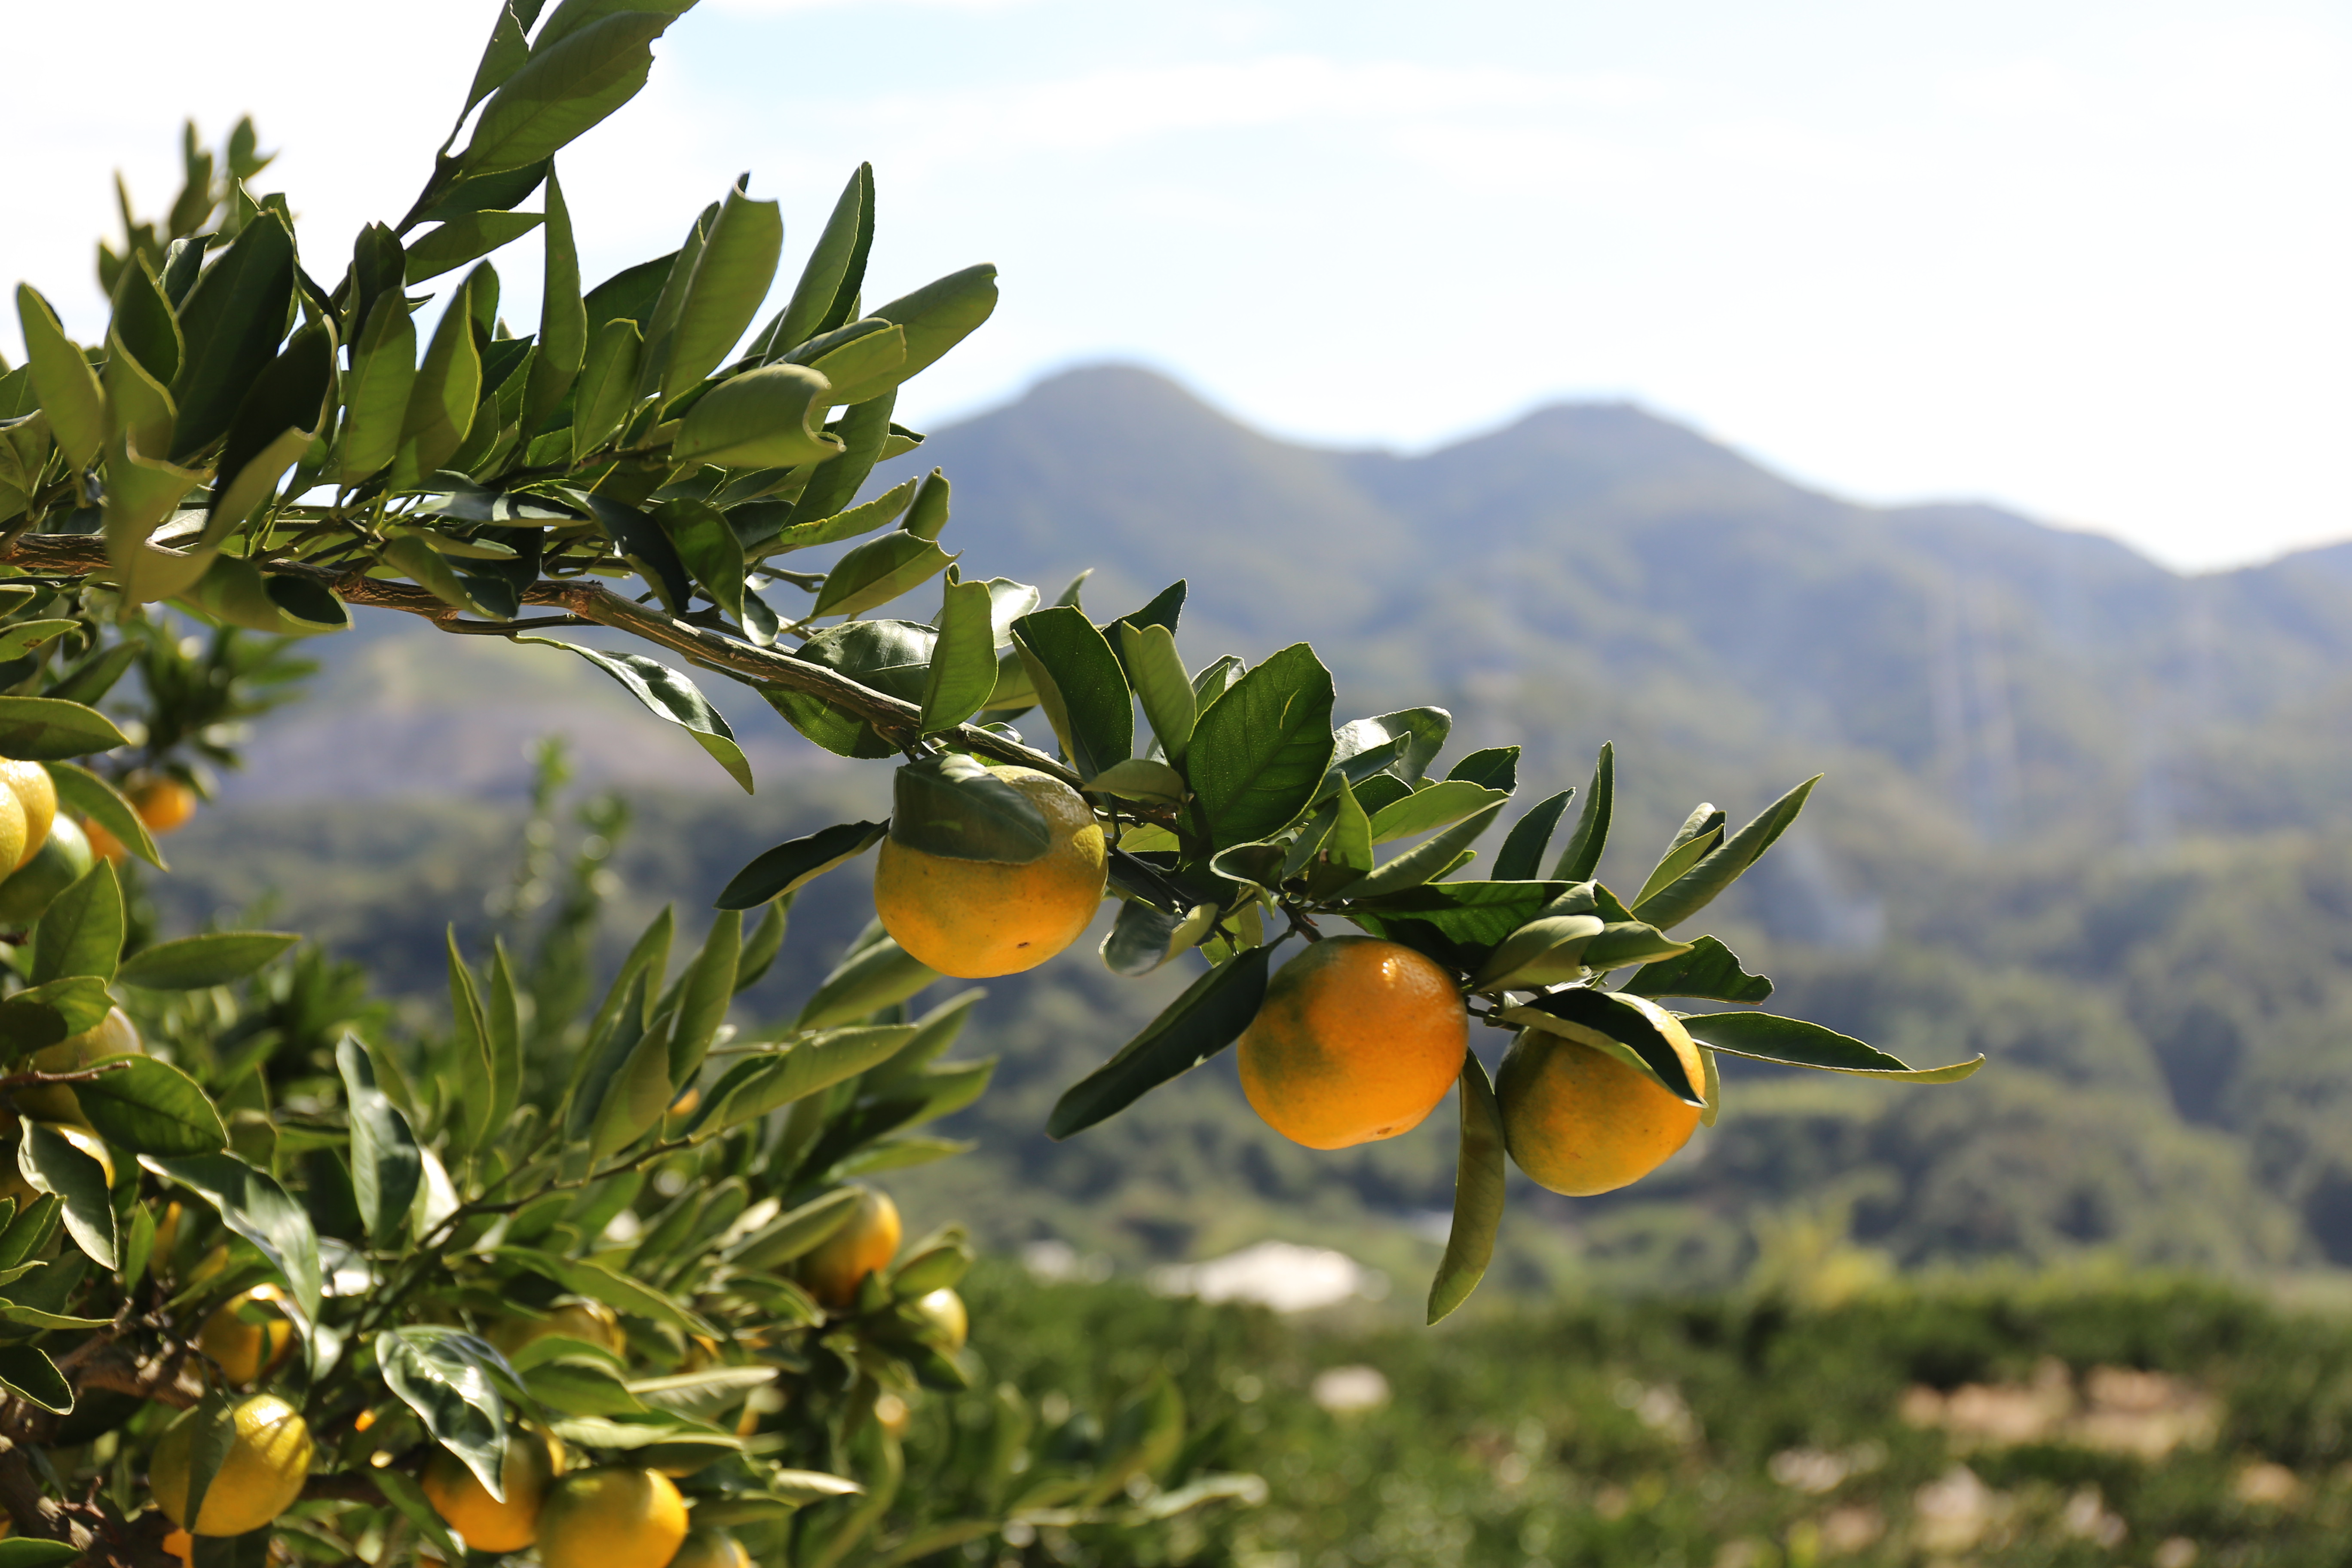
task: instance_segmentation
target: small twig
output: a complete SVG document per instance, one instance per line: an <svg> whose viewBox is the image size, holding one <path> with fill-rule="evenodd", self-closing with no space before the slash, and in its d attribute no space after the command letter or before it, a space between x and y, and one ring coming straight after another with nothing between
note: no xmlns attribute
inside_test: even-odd
<svg viewBox="0 0 2352 1568"><path fill-rule="evenodd" d="M112 1073L126 1070L133 1064L124 1061L60 1073L30 1070L0 1077L0 1093L28 1086L68 1084L90 1081Z"/></svg>

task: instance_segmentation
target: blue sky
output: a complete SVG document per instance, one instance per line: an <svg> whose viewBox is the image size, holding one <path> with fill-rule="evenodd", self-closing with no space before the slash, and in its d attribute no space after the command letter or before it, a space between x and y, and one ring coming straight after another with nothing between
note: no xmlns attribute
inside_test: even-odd
<svg viewBox="0 0 2352 1568"><path fill-rule="evenodd" d="M1313 440L1429 447L1559 397L1633 396L1809 481L1869 500L1982 496L2123 538L2178 566L2230 564L2352 534L2352 470L2337 458L2351 423L2352 11L2285 0L1761 5L1696 0L1123 5L1058 0L706 0L671 32L649 91L562 163L589 266L609 269L660 250L741 170L785 206L789 270L857 160L876 162L880 193L873 300L978 258L1004 269L1004 305L989 329L909 390L901 410L935 423L1003 399L1056 366L1115 356L1160 366L1252 423ZM477 0L416 0L397 11L275 0L215 0L201 27L155 0L46 12L37 56L107 64L18 79L42 155L0 235L0 274L34 278L89 328L99 316L87 247L110 223L110 172L123 167L143 208L169 202L177 120L192 112L212 132L249 110L286 154L276 170L333 268L357 224L403 207L470 73L485 9ZM538 258L527 241L502 261L513 320L527 321ZM54 234L25 221L41 209L66 215Z"/></svg>

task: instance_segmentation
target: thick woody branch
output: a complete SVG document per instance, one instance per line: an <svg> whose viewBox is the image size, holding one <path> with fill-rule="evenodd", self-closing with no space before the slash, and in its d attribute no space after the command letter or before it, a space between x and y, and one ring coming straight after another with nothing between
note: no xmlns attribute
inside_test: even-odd
<svg viewBox="0 0 2352 1568"><path fill-rule="evenodd" d="M693 662L760 684L803 692L867 722L896 746L910 749L922 739L920 709L815 663L701 627L623 596L593 581L541 579L522 593L525 605L564 610L578 621L615 628L670 649ZM446 630L496 636L524 628L519 625L462 620L455 608L414 584L373 579L358 571L334 571L298 561L264 560L255 563L267 572L308 578L350 604L404 611L433 621ZM12 542L0 559L26 571L67 576L88 576L108 571L104 542L96 535L27 535ZM1079 776L1049 755L970 724L935 734L955 747L1047 773L1076 788Z"/></svg>

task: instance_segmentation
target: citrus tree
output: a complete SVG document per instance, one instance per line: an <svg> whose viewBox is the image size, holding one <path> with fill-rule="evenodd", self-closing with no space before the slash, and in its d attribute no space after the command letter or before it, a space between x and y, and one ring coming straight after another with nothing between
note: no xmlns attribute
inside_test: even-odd
<svg viewBox="0 0 2352 1568"><path fill-rule="evenodd" d="M924 440L892 419L896 391L987 320L997 290L985 265L869 307L873 174L853 174L781 307L763 316L784 249L781 210L739 183L694 219L677 249L583 288L555 157L636 92L682 3L503 6L456 125L403 216L364 229L348 260L305 254L248 124L215 156L190 132L182 196L99 258L111 311L102 342L76 343L42 294L17 290L26 357L0 385L0 861L6 966L0 1033L19 1185L0 1202L0 1499L19 1534L0 1563L341 1560L534 1552L546 1566L910 1561L1037 1517L1117 1532L1251 1487L1202 1470L1167 1385L1040 1434L1013 1390L971 1394L946 1452L911 1489L897 1429L921 1392L970 1383L954 1230L904 1246L888 1198L859 1180L953 1151L914 1129L982 1092L988 1064L942 1062L971 999L905 1016L932 982L1029 970L1075 943L1115 897L1103 961L1133 976L1200 953L1198 978L1057 1104L1048 1131L1073 1136L1234 1043L1249 1103L1284 1135L1321 1149L1399 1135L1456 1094L1462 1126L1454 1231L1429 1298L1433 1321L1467 1297L1491 1258L1509 1160L1555 1191L1595 1194L1638 1181L1717 1114L1718 1052L1886 1079L1947 1081L1818 1026L1759 1011L1771 988L1712 935L1676 935L1765 852L1805 804L1810 780L1739 827L1701 805L1629 899L1594 880L1614 810L1613 762L1517 814L1480 879L1460 875L1518 789L1517 747L1444 756L1450 720L1433 707L1341 721L1332 677L1307 645L1192 666L1177 648L1185 584L1102 621L1079 598L970 573L941 544L951 493L940 470L861 500L874 469ZM185 816L232 731L296 670L281 639L341 630L356 605L584 658L752 788L742 748L679 663L749 685L816 745L897 766L891 818L834 826L751 858L690 954L666 913L635 944L593 1010L572 984L525 984L507 951L449 954L450 1027L405 1042L368 1013L356 979L281 933L215 931L161 941L115 868ZM877 845L877 921L790 1019L731 1021L734 996L773 960L796 889ZM536 330L509 329L490 253L536 230L544 259ZM1493 1079L1470 1044L1473 1023L1512 1037ZM920 592L925 619L876 614ZM604 646L540 634L599 626ZM782 558L834 545L821 571Z"/></svg>

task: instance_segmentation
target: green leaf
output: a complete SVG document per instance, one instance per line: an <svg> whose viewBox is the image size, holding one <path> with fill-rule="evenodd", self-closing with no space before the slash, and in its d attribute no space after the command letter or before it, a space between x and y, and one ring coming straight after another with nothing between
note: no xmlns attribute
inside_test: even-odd
<svg viewBox="0 0 2352 1568"><path fill-rule="evenodd" d="M546 176L542 307L537 347L526 385L523 419L525 435L541 428L562 403L582 371L587 351L588 325L583 296L576 244L569 211L552 166Z"/></svg>
<svg viewBox="0 0 2352 1568"><path fill-rule="evenodd" d="M82 1558L81 1549L68 1542L25 1537L0 1541L0 1568L61 1568ZM41 1352L28 1347L9 1347L9 1364L16 1364L21 1358L37 1357L45 1363L48 1360ZM63 1407L47 1405L43 1407L70 1412L72 1400L68 1392ZM12 1383L7 1384L11 1393L23 1394Z"/></svg>
<svg viewBox="0 0 2352 1568"><path fill-rule="evenodd" d="M851 617L897 598L944 570L958 558L945 552L936 542L897 531L851 549L835 564L817 597L812 616L840 615Z"/></svg>
<svg viewBox="0 0 2352 1568"><path fill-rule="evenodd" d="M458 163L471 173L519 167L549 158L628 101L645 85L653 59L648 45L664 32L673 17L655 12L627 11L604 16L550 45L542 42L488 100Z"/></svg>
<svg viewBox="0 0 2352 1568"><path fill-rule="evenodd" d="M1634 906L1676 880L1723 841L1726 816L1710 803L1702 803L1685 820L1636 895Z"/></svg>
<svg viewBox="0 0 2352 1568"><path fill-rule="evenodd" d="M199 548L215 547L268 500L290 468L317 439L331 412L335 346L332 333L322 325L302 329L258 376L232 420L218 463L218 479Z"/></svg>
<svg viewBox="0 0 2352 1568"><path fill-rule="evenodd" d="M1816 775L1789 792L1668 885L1635 900L1633 913L1664 931L1703 909L1759 858L1795 819L1821 775Z"/></svg>
<svg viewBox="0 0 2352 1568"><path fill-rule="evenodd" d="M593 1261L562 1258L534 1249L510 1247L498 1248L498 1256L517 1261L581 1296L602 1302L621 1312L664 1323L690 1334L716 1335L710 1325L664 1293Z"/></svg>
<svg viewBox="0 0 2352 1568"><path fill-rule="evenodd" d="M1117 1113L1145 1093L1214 1056L1240 1036L1264 1000L1271 949L1257 946L1234 954L1202 975L1104 1065L1063 1093L1047 1121L1048 1137L1064 1140ZM1328 735L1328 718L1319 728Z"/></svg>
<svg viewBox="0 0 2352 1568"><path fill-rule="evenodd" d="M785 526L759 542L753 552L761 558L836 542L884 527L898 520L919 492L919 481L908 480L872 500L844 511ZM827 463L819 468L820 475L833 464Z"/></svg>
<svg viewBox="0 0 2352 1568"><path fill-rule="evenodd" d="M68 619L48 619L13 623L0 628L0 659L14 660L70 631L77 629L81 623Z"/></svg>
<svg viewBox="0 0 2352 1568"><path fill-rule="evenodd" d="M1415 708L1354 721L1340 728L1336 736L1335 762L1343 762L1402 738L1405 748L1393 767L1398 776L1408 784L1418 783L1442 750L1450 733L1451 715L1441 708ZM1362 779L1351 775L1351 783L1361 783Z"/></svg>
<svg viewBox="0 0 2352 1568"><path fill-rule="evenodd" d="M1038 806L1024 792L969 755L949 752L906 764L894 775L894 810L890 828L893 840L910 848L951 858L1026 865L1042 858L1052 848L1052 835Z"/></svg>
<svg viewBox="0 0 2352 1568"><path fill-rule="evenodd" d="M817 632L793 656L836 670L872 689L908 701L920 701L928 679L928 664L938 636L933 628L917 623L887 619L848 623ZM838 754L871 760L896 755L900 748L865 720L841 712L820 698L773 686L761 688L762 696L807 738Z"/></svg>
<svg viewBox="0 0 2352 1568"><path fill-rule="evenodd" d="M505 1407L490 1373L499 1359L492 1346L459 1330L431 1325L395 1328L379 1334L373 1342L378 1367L387 1387L416 1414L435 1440L465 1463L495 1500L504 1500L502 1472L508 1441Z"/></svg>
<svg viewBox="0 0 2352 1568"><path fill-rule="evenodd" d="M45 1121L22 1121L16 1163L25 1180L39 1192L54 1194L62 1200L64 1227L78 1247L102 1268L112 1271L120 1263L117 1223L105 1171L98 1160L82 1151Z"/></svg>
<svg viewBox="0 0 2352 1568"><path fill-rule="evenodd" d="M787 534L800 526L839 514L851 508L889 439L894 396L887 394L848 408L828 429L829 437L839 446L841 455L824 461L814 470L788 515ZM828 378L824 401L830 405L842 402L842 389L832 382L829 364L810 367ZM910 500L920 481L908 480L904 486Z"/></svg>
<svg viewBox="0 0 2352 1568"><path fill-rule="evenodd" d="M804 363L824 374L831 387L827 401L835 405L871 404L895 395L906 357L905 331L891 323L868 318L821 336L787 355L787 362Z"/></svg>
<svg viewBox="0 0 2352 1568"><path fill-rule="evenodd" d="M871 163L861 163L848 181L814 248L787 305L762 336L760 352L768 356L780 355L845 321L861 285L873 232L874 187Z"/></svg>
<svg viewBox="0 0 2352 1568"><path fill-rule="evenodd" d="M1459 1082L1461 1127L1453 1219L1444 1252L1430 1290L1425 1322L1434 1324L1455 1310L1477 1287L1490 1263L1504 1205L1507 1174L1501 1115L1488 1075L1475 1054L1466 1054Z"/></svg>
<svg viewBox="0 0 2352 1568"><path fill-rule="evenodd" d="M117 976L124 984L152 990L195 990L231 983L255 973L301 940L291 933L249 931L209 933L165 942L142 949L123 961Z"/></svg>
<svg viewBox="0 0 2352 1568"><path fill-rule="evenodd" d="M1572 883L1589 881L1596 872L1606 841L1613 808L1613 743L1603 743L1576 826L1553 870L1553 879Z"/></svg>
<svg viewBox="0 0 2352 1568"><path fill-rule="evenodd" d="M1644 964L1621 989L1629 993L1654 997L1672 996L1758 1005L1770 997L1774 988L1769 978L1746 973L1738 958L1717 937L1696 937L1685 953Z"/></svg>
<svg viewBox="0 0 2352 1568"><path fill-rule="evenodd" d="M524 636L511 639L519 643L541 644L572 651L612 677L653 713L686 730L749 794L754 784L747 762L726 721L686 677L648 657L630 653L608 654L557 639Z"/></svg>
<svg viewBox="0 0 2352 1568"><path fill-rule="evenodd" d="M451 564L421 536L405 535L391 539L381 551L382 560L454 608L494 619L500 618L477 598L473 590Z"/></svg>
<svg viewBox="0 0 2352 1568"><path fill-rule="evenodd" d="M344 380L340 477L344 487L355 486L388 466L398 454L402 432L417 376L415 325L400 288L395 285L378 296L354 345L352 368Z"/></svg>
<svg viewBox="0 0 2352 1568"><path fill-rule="evenodd" d="M904 952L895 941L886 938L861 948L844 961L807 1000L794 1023L798 1029L821 1029L854 1021L908 997L941 977Z"/></svg>
<svg viewBox="0 0 2352 1568"><path fill-rule="evenodd" d="M414 381L402 425L399 453L394 471L394 485L401 489L414 488L442 468L464 443L476 416L481 386L481 363L471 317L470 300L478 286L495 287L495 276L487 262L478 265L452 298L436 327Z"/></svg>
<svg viewBox="0 0 2352 1568"><path fill-rule="evenodd" d="M0 756L48 763L109 751L130 743L111 721L90 707L56 698L0 697Z"/></svg>
<svg viewBox="0 0 2352 1568"><path fill-rule="evenodd" d="M34 387L52 435L78 472L94 462L106 441L107 425L104 394L98 376L79 347L66 337L59 319L44 297L27 284L18 284L16 300Z"/></svg>
<svg viewBox="0 0 2352 1568"><path fill-rule="evenodd" d="M308 1214L274 1179L228 1152L182 1157L140 1156L142 1166L197 1194L213 1205L227 1227L255 1245L289 1290L305 1323L316 1321L321 1292L321 1276L316 1231Z"/></svg>
<svg viewBox="0 0 2352 1568"><path fill-rule="evenodd" d="M951 487L942 469L935 468L922 480L902 527L908 532L920 538L937 540L950 520ZM988 584L993 595L1000 586L1007 588L1025 587L1002 579L992 579ZM1026 610L992 616L1001 626ZM1028 589L1030 608L1037 602L1034 589ZM1002 641L1005 633L995 640Z"/></svg>
<svg viewBox="0 0 2352 1568"><path fill-rule="evenodd" d="M744 616L746 565L742 545L724 513L709 502L689 498L677 498L662 502L653 515L676 549L678 559L712 602L740 625L748 625Z"/></svg>
<svg viewBox="0 0 2352 1568"><path fill-rule="evenodd" d="M169 869L135 808L105 778L72 763L52 762L47 764L57 788L61 807L90 818L108 830L132 853L161 869Z"/></svg>
<svg viewBox="0 0 2352 1568"><path fill-rule="evenodd" d="M640 372L643 344L641 329L635 320L622 319L604 322L590 339L583 368L573 389L572 459L579 463L613 438L627 418L634 403L634 387Z"/></svg>
<svg viewBox="0 0 2352 1568"><path fill-rule="evenodd" d="M1690 952L1690 944L1675 941L1643 921L1612 921L1582 950L1582 964L1599 974L1626 965L1671 959Z"/></svg>
<svg viewBox="0 0 2352 1568"><path fill-rule="evenodd" d="M1692 1082L1680 1056L1659 1027L1655 1005L1609 993L1580 987L1549 993L1523 1006L1507 1009L1503 1017L1549 1030L1591 1046L1611 1041L1630 1050L1668 1090L1694 1107L1705 1104L1700 1086Z"/></svg>
<svg viewBox="0 0 2352 1568"><path fill-rule="evenodd" d="M740 1271L768 1272L796 1260L836 1232L857 1208L862 1194L856 1189L844 1186L791 1210L733 1246L727 1258Z"/></svg>
<svg viewBox="0 0 2352 1568"><path fill-rule="evenodd" d="M1468 780L1452 779L1425 786L1372 814L1369 824L1375 846L1420 834L1462 820L1491 805L1498 805L1508 799L1507 794Z"/></svg>
<svg viewBox="0 0 2352 1568"><path fill-rule="evenodd" d="M1544 857L1556 826L1575 792L1571 789L1549 796L1528 810L1513 826L1497 854L1491 878L1499 881L1520 881L1540 878Z"/></svg>
<svg viewBox="0 0 2352 1568"><path fill-rule="evenodd" d="M770 364L730 377L697 401L685 416L670 451L675 461L709 463L730 468L787 468L826 460L843 451L842 442L821 428L831 385L821 374L800 365Z"/></svg>
<svg viewBox="0 0 2352 1568"><path fill-rule="evenodd" d="M747 331L775 276L783 237L783 226L777 202L749 200L742 181L730 188L699 252L669 344L660 383L664 401L673 401L718 367Z"/></svg>
<svg viewBox="0 0 2352 1568"><path fill-rule="evenodd" d="M687 613L692 590L685 567L668 534L654 518L636 508L603 496L589 494L581 497L586 509L613 541L617 550L654 589L667 609L675 616Z"/></svg>
<svg viewBox="0 0 2352 1568"><path fill-rule="evenodd" d="M29 1404L62 1415L71 1414L76 1403L74 1390L47 1353L30 1344L0 1345L0 1388ZM0 1557L0 1568L16 1568L17 1564L54 1563L79 1560L79 1549L65 1545L67 1556L25 1553L16 1558ZM18 1537L0 1542L0 1551L22 1545L54 1549L64 1544Z"/></svg>
<svg viewBox="0 0 2352 1568"><path fill-rule="evenodd" d="M1181 763L1199 716L1199 701L1176 647L1172 630L1160 625L1141 626L1123 621L1118 626L1124 665L1161 750L1171 763Z"/></svg>
<svg viewBox="0 0 2352 1568"><path fill-rule="evenodd" d="M1200 713L1186 756L1186 770L1195 798L1192 807L1207 837L1216 848L1266 838L1288 824L1312 800L1335 754L1329 718L1334 696L1331 677L1307 644L1286 647L1244 675Z"/></svg>
<svg viewBox="0 0 2352 1568"><path fill-rule="evenodd" d="M1035 689L1037 699L1072 765L1082 776L1092 777L1132 754L1133 700L1118 659L1101 633L1076 606L1057 606L1024 615L1012 624L1014 644Z"/></svg>
<svg viewBox="0 0 2352 1568"><path fill-rule="evenodd" d="M722 910L715 917L704 942L680 983L677 1019L670 1035L667 1076L672 1093L684 1089L698 1072L736 992L736 975L741 952L741 918L736 910Z"/></svg>
<svg viewBox="0 0 2352 1568"><path fill-rule="evenodd" d="M697 0L563 0L540 27L534 47L543 50L560 39L566 38L601 17L618 12L655 13L673 20L693 6Z"/></svg>
<svg viewBox="0 0 2352 1568"><path fill-rule="evenodd" d="M369 1237L380 1246L394 1246L408 1216L422 1178L422 1162L416 1140L405 1116L379 1088L368 1047L354 1035L346 1031L336 1047L336 1059L344 1089L351 1129L350 1164L359 1210Z"/></svg>
<svg viewBox="0 0 2352 1568"><path fill-rule="evenodd" d="M406 282L413 285L458 268L499 248L541 226L542 215L500 211L478 211L455 215L406 246Z"/></svg>
<svg viewBox="0 0 2352 1568"><path fill-rule="evenodd" d="M265 209L247 223L224 252L206 268L177 314L186 347L171 391L177 411L167 454L173 462L184 462L225 434L249 387L273 358L285 333L295 292L295 247L292 233L276 212Z"/></svg>
<svg viewBox="0 0 2352 1568"><path fill-rule="evenodd" d="M1391 859L1349 889L1350 898L1371 898L1439 879L1455 865L1467 848L1491 825L1507 803L1507 797L1495 799L1463 820ZM1376 815L1371 823L1377 834L1380 819Z"/></svg>
<svg viewBox="0 0 2352 1568"><path fill-rule="evenodd" d="M427 1540L441 1555L444 1563L462 1562L466 1554L415 1480L404 1473L388 1467L369 1469L368 1479L388 1503ZM206 1538L198 1538L198 1550Z"/></svg>
<svg viewBox="0 0 2352 1568"><path fill-rule="evenodd" d="M1106 965L1112 973L1132 977L1150 973L1205 940L1213 929L1219 911L1213 903L1202 903L1182 910L1162 910L1139 898L1123 901L1099 951Z"/></svg>
<svg viewBox="0 0 2352 1568"><path fill-rule="evenodd" d="M1604 921L1595 914L1549 915L1521 927L1493 950L1466 987L1473 992L1526 989L1578 980L1584 973L1583 951L1604 929Z"/></svg>
<svg viewBox="0 0 2352 1568"><path fill-rule="evenodd" d="M92 976L101 981L111 980L119 965L126 928L124 902L111 862L100 858L81 877L54 898L35 926L30 978L35 985L68 976Z"/></svg>
<svg viewBox="0 0 2352 1568"><path fill-rule="evenodd" d="M1971 1076L1986 1060L1982 1056L1940 1068L1916 1069L1860 1041L1819 1025L1760 1013L1740 1012L1681 1016L1684 1026L1696 1041L1714 1049L1756 1059L1864 1077L1898 1079L1925 1083L1952 1083Z"/></svg>
<svg viewBox="0 0 2352 1568"><path fill-rule="evenodd" d="M926 734L958 728L985 704L994 688L997 675L990 585L983 582L961 582L947 585L938 623L940 635L933 650L922 707L922 731Z"/></svg>
<svg viewBox="0 0 2352 1568"><path fill-rule="evenodd" d="M1517 785L1516 773L1520 748L1516 745L1486 749L1471 753L1448 772L1447 782L1465 782L1496 790L1507 795L1515 792Z"/></svg>
<svg viewBox="0 0 2352 1568"><path fill-rule="evenodd" d="M103 1021L113 1004L105 983L90 975L62 978L20 991L0 1002L0 1046L21 1052L39 1049L95 1027Z"/></svg>
<svg viewBox="0 0 2352 1568"><path fill-rule="evenodd" d="M510 3L501 5L490 39L481 58L467 98L466 111L469 111L505 81L529 58L530 47L522 24Z"/></svg>
<svg viewBox="0 0 2352 1568"><path fill-rule="evenodd" d="M1083 786L1087 792L1115 795L1122 798L1174 805L1181 802L1186 793L1182 776L1166 763L1156 761L1132 758L1114 763L1087 781Z"/></svg>
<svg viewBox="0 0 2352 1568"><path fill-rule="evenodd" d="M107 1143L134 1153L173 1157L214 1153L227 1147L227 1133L216 1108L192 1077L171 1064L141 1054L105 1058L89 1065L110 1068L101 1076L75 1085L76 1098L87 1121Z"/></svg>
<svg viewBox="0 0 2352 1568"><path fill-rule="evenodd" d="M992 264L980 264L944 277L872 311L872 315L904 328L906 344L905 361L898 372L898 381L908 381L939 359L988 319L997 303L996 269Z"/></svg>
<svg viewBox="0 0 2352 1568"><path fill-rule="evenodd" d="M862 821L838 825L788 842L762 853L736 874L714 902L720 910L746 910L795 891L815 878L866 852L885 837L890 824Z"/></svg>
<svg viewBox="0 0 2352 1568"><path fill-rule="evenodd" d="M1370 899L1349 900L1342 912L1371 933L1412 946L1449 968L1467 973L1478 970L1496 946L1543 912L1565 889L1556 882L1453 881L1429 883Z"/></svg>

